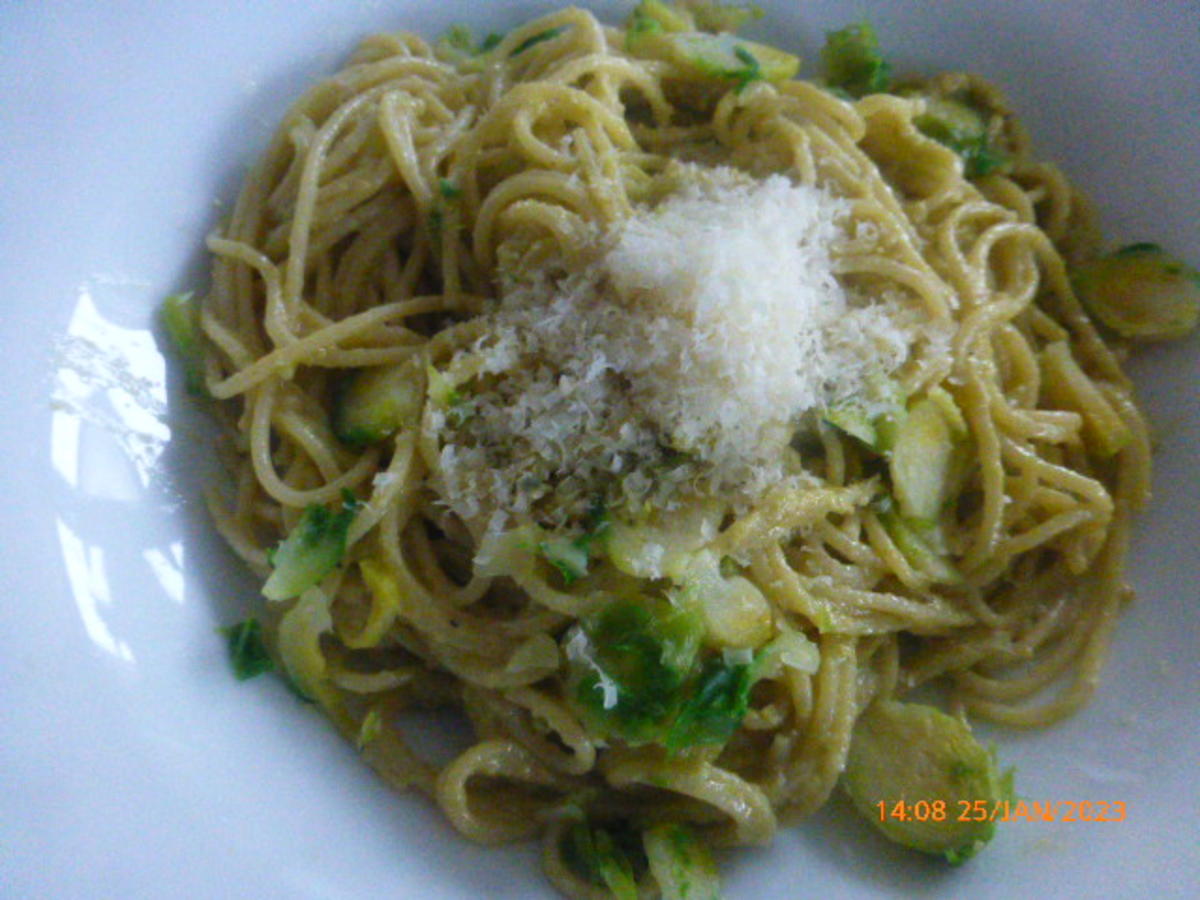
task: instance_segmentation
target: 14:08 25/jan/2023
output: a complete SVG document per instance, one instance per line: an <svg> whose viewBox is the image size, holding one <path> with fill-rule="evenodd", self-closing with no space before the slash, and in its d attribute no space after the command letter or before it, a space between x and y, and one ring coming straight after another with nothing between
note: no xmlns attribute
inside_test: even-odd
<svg viewBox="0 0 1200 900"><path fill-rule="evenodd" d="M1018 821L1041 822L1077 822L1116 823L1126 821L1127 807L1125 801L1080 801L972 800L960 799L949 804L944 800L910 800L900 799L893 801L882 800L876 803L880 822L893 821L941 822L945 821L972 822L1007 822Z"/></svg>

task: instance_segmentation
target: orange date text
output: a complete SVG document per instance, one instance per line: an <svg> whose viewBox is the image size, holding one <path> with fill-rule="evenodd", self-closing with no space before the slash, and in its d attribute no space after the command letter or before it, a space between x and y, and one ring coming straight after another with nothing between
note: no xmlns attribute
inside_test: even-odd
<svg viewBox="0 0 1200 900"><path fill-rule="evenodd" d="M1092 801L1014 800L985 800L901 799L893 801L879 800L875 805L881 822L893 821L940 822L1006 822L1021 821L1053 823L1064 822L1119 823L1127 819L1127 807L1124 801L1096 800Z"/></svg>

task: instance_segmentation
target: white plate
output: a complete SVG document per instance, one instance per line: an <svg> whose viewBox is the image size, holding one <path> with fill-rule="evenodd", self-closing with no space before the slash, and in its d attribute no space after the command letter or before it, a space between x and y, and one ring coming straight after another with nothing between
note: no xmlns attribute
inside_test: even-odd
<svg viewBox="0 0 1200 900"><path fill-rule="evenodd" d="M255 591L208 528L197 496L209 456L149 329L160 297L202 279L201 241L288 100L372 30L411 28L431 35L457 20L504 28L545 7L532 2L492 3L479 15L461 1L80 3L6 3L0 13L0 265L5 505L0 605L0 895L19 897L471 898L549 896L531 847L487 851L459 840L422 799L387 792L323 722L270 678L239 685L230 677L216 628L250 607ZM779 836L773 848L728 856L724 868L730 897L873 896L901 890L933 897L1092 896L1193 896L1200 878L1197 829L1199 554L1200 355L1195 340L1150 350L1132 365L1160 437L1156 501L1139 522L1130 574L1143 599L1124 615L1097 700L1074 720L1044 732L1001 735L1003 758L1018 765L1020 791L1037 800L1124 800L1129 819L1121 824L1048 823L1007 825L986 853L957 871L892 848L838 808ZM1200 19L1193 0L1166 2L1034 2L777 3L760 31L813 56L825 30L868 15L901 68L972 68L1005 84L1044 154L1060 161L1094 196L1115 241L1156 240L1200 261Z"/></svg>

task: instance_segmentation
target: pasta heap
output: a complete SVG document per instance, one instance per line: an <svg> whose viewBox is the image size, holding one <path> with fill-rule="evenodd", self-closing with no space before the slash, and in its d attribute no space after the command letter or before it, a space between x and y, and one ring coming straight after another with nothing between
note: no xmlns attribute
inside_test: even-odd
<svg viewBox="0 0 1200 900"><path fill-rule="evenodd" d="M216 262L198 320L206 341L205 383L224 426L220 449L232 476L208 497L216 526L265 584L264 631L291 682L323 709L388 784L428 794L463 835L487 843L543 837L548 877L569 896L633 896L628 887L685 897L670 863L710 874L706 846L767 844L778 827L818 810L840 781L865 714L930 683L945 686L952 713L1014 725L1044 725L1076 711L1092 693L1126 588L1121 578L1131 512L1148 497L1147 433L1114 344L1099 333L1078 300L1067 270L1098 252L1085 204L1054 166L1031 159L1027 139L994 88L971 76L939 76L886 92L848 90L770 70L786 53L699 29L688 10L651 3L628 29L607 28L582 9L564 9L474 46L458 32L434 48L412 34L375 35L291 108L210 247ZM649 425L602 466L570 449L590 432L600 454L638 408L592 409L555 440L565 457L550 461L518 426L497 433L498 410L521 403L533 384L561 386L574 344L536 337L540 312L585 281L600 293L614 276L594 268L627 224L706 182L748 190L781 176L786 190L818 190L839 216L828 264L854 309L887 304L906 339L890 363L788 420L765 483L719 469L697 441L681 446ZM475 743L443 767L423 759L404 740L404 712L413 709L459 709L471 722ZM1002 161L994 166L949 145L927 117L946 98L969 99ZM600 403L623 404L634 379L610 368ZM344 421L357 402L385 404L387 427ZM682 51L723 52L737 66L713 69ZM568 310L562 328L580 322L591 296ZM499 363L500 329L520 344Z"/></svg>

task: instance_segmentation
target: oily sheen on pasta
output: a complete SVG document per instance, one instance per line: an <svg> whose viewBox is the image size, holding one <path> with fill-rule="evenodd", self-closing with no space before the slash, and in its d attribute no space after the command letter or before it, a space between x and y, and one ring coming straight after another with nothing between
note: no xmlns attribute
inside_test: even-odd
<svg viewBox="0 0 1200 900"><path fill-rule="evenodd" d="M717 42L744 70L714 72L569 8L485 42L432 45L411 34L376 35L290 109L210 247L216 261L199 317L206 343L205 382L224 426L220 449L230 475L208 497L220 533L269 586L260 614L274 656L389 784L428 794L462 835L485 843L542 838L550 879L571 896L608 896L624 878L583 858L606 841L622 851L642 892L684 896L661 864L663 826L707 846L762 844L830 799L865 711L929 683L944 686L951 712L1014 725L1046 725L1076 710L1093 691L1120 605L1129 515L1148 494L1146 431L1115 351L1092 326L1069 282L1067 265L1096 253L1085 205L1053 166L1031 159L1025 137L992 87L963 75L913 82L917 90L852 95L772 70L760 45ZM919 127L931 91L957 90L987 110L1006 165L972 178L963 157ZM415 709L456 709L470 721L474 743L444 767L424 759L405 742L405 712ZM324 541L332 522L334 554L305 584L279 572ZM345 421L352 403L385 405L384 425Z"/></svg>

